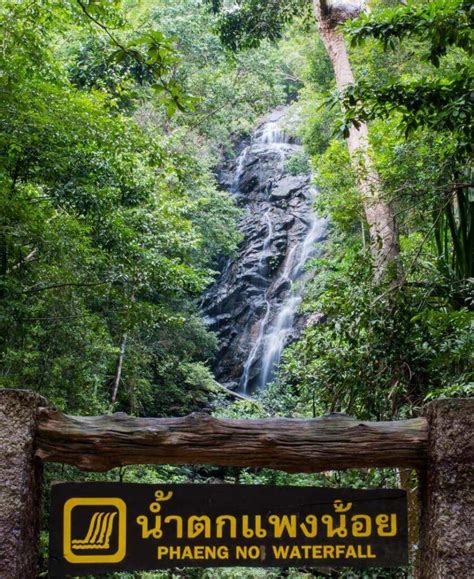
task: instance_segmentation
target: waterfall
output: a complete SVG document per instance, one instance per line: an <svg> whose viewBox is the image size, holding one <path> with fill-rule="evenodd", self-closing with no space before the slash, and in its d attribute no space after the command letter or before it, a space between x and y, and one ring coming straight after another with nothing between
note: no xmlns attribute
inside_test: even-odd
<svg viewBox="0 0 474 579"><path fill-rule="evenodd" d="M268 254L273 236L273 226L270 215L270 208L265 214L264 219L267 226L267 234L264 240L262 249L259 260L259 267L258 269L260 273L264 273L265 266L264 261Z"/></svg>
<svg viewBox="0 0 474 579"><path fill-rule="evenodd" d="M259 325L259 331L258 336L250 351L249 355L245 363L242 376L240 383L241 390L245 393L247 393L250 371L260 351L265 334L265 331L271 311L271 304L267 299L265 314Z"/></svg>
<svg viewBox="0 0 474 579"><path fill-rule="evenodd" d="M245 147L237 159L236 167L235 172L234 178L232 182L231 189L232 193L237 195L240 193L239 188L241 175L242 175L246 157L249 149L249 147Z"/></svg>
<svg viewBox="0 0 474 579"><path fill-rule="evenodd" d="M291 294L283 304L276 316L273 325L267 329L262 340L263 345L261 367L259 378L259 386L264 387L273 379L279 366L283 350L292 332L294 320L299 306L302 300L304 287L304 267L314 251L315 242L325 234L327 227L326 219L318 219L312 214L312 223L302 245L299 257L291 271L289 279L291 290ZM288 272L284 272L284 278L288 279Z"/></svg>
<svg viewBox="0 0 474 579"><path fill-rule="evenodd" d="M289 174L286 168L288 157L301 152L302 146L292 140L287 129L288 113L286 109L277 109L258 126L237 157L224 166L219 176L220 185L234 194L244 213L240 226L243 237L236 258L222 262L220 276L203 297L202 308L209 326L218 335L219 349L214 367L216 377L222 384L248 394L264 386L275 378L284 348L297 334L303 322L298 310L302 300L306 279L305 264L321 247L327 232L327 221L314 215L312 207L316 193L311 187L309 171L298 175Z"/></svg>
<svg viewBox="0 0 474 579"><path fill-rule="evenodd" d="M268 121L262 128L261 132L259 136L257 136L256 141L265 144L287 144L288 140L278 121Z"/></svg>

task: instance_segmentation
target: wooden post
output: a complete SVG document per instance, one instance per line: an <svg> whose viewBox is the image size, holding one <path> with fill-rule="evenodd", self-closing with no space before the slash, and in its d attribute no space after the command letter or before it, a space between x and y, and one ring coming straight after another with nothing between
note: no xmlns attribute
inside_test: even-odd
<svg viewBox="0 0 474 579"><path fill-rule="evenodd" d="M474 399L447 399L435 401L426 406L423 413L429 423L428 467L421 475L421 492L422 502L420 548L419 563L416 576L420 579L433 579L464 578L472 577L474 564Z"/></svg>
<svg viewBox="0 0 474 579"><path fill-rule="evenodd" d="M34 579L37 575L39 521L40 513L41 473L40 463L34 456L34 443L38 414L38 408L44 401L40 396L31 391L13 390L0 390L0 577L11 579Z"/></svg>

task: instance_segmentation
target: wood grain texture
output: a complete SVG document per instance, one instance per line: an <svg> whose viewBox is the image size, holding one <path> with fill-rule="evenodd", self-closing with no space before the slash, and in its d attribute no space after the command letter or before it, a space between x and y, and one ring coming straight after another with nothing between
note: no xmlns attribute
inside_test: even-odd
<svg viewBox="0 0 474 579"><path fill-rule="evenodd" d="M137 418L121 413L108 416L90 417L69 416L47 408L41 408L37 436L37 457L47 462L60 462L75 465L84 470L105 471L115 467L132 464L210 464L218 466L263 467L290 472L314 472L336 469L394 466L405 467L421 467L425 464L428 434L426 419L420 418L395 422L362 422L344 415L334 414L310 420L277 418L257 420L222 420L198 412L182 418Z"/></svg>

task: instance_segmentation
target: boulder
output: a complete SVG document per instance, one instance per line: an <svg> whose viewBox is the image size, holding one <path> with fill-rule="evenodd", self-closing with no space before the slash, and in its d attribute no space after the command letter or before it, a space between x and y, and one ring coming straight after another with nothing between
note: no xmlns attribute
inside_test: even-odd
<svg viewBox="0 0 474 579"><path fill-rule="evenodd" d="M303 176L286 176L277 182L273 188L271 192L271 199L277 201L282 199L286 199L292 197L295 193L300 191L307 186L308 181L307 177Z"/></svg>

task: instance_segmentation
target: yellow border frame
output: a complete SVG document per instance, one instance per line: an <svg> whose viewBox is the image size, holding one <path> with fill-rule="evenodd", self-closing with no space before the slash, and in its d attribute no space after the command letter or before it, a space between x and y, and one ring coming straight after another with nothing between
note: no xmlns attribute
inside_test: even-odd
<svg viewBox="0 0 474 579"><path fill-rule="evenodd" d="M126 554L126 504L121 498L113 498L103 497L101 498L71 498L65 502L63 512L63 554L65 559L70 563L117 563L123 560ZM106 555L77 555L72 552L71 545L71 533L72 511L76 506L113 506L117 508L119 516L118 541L118 548L115 553Z"/></svg>

